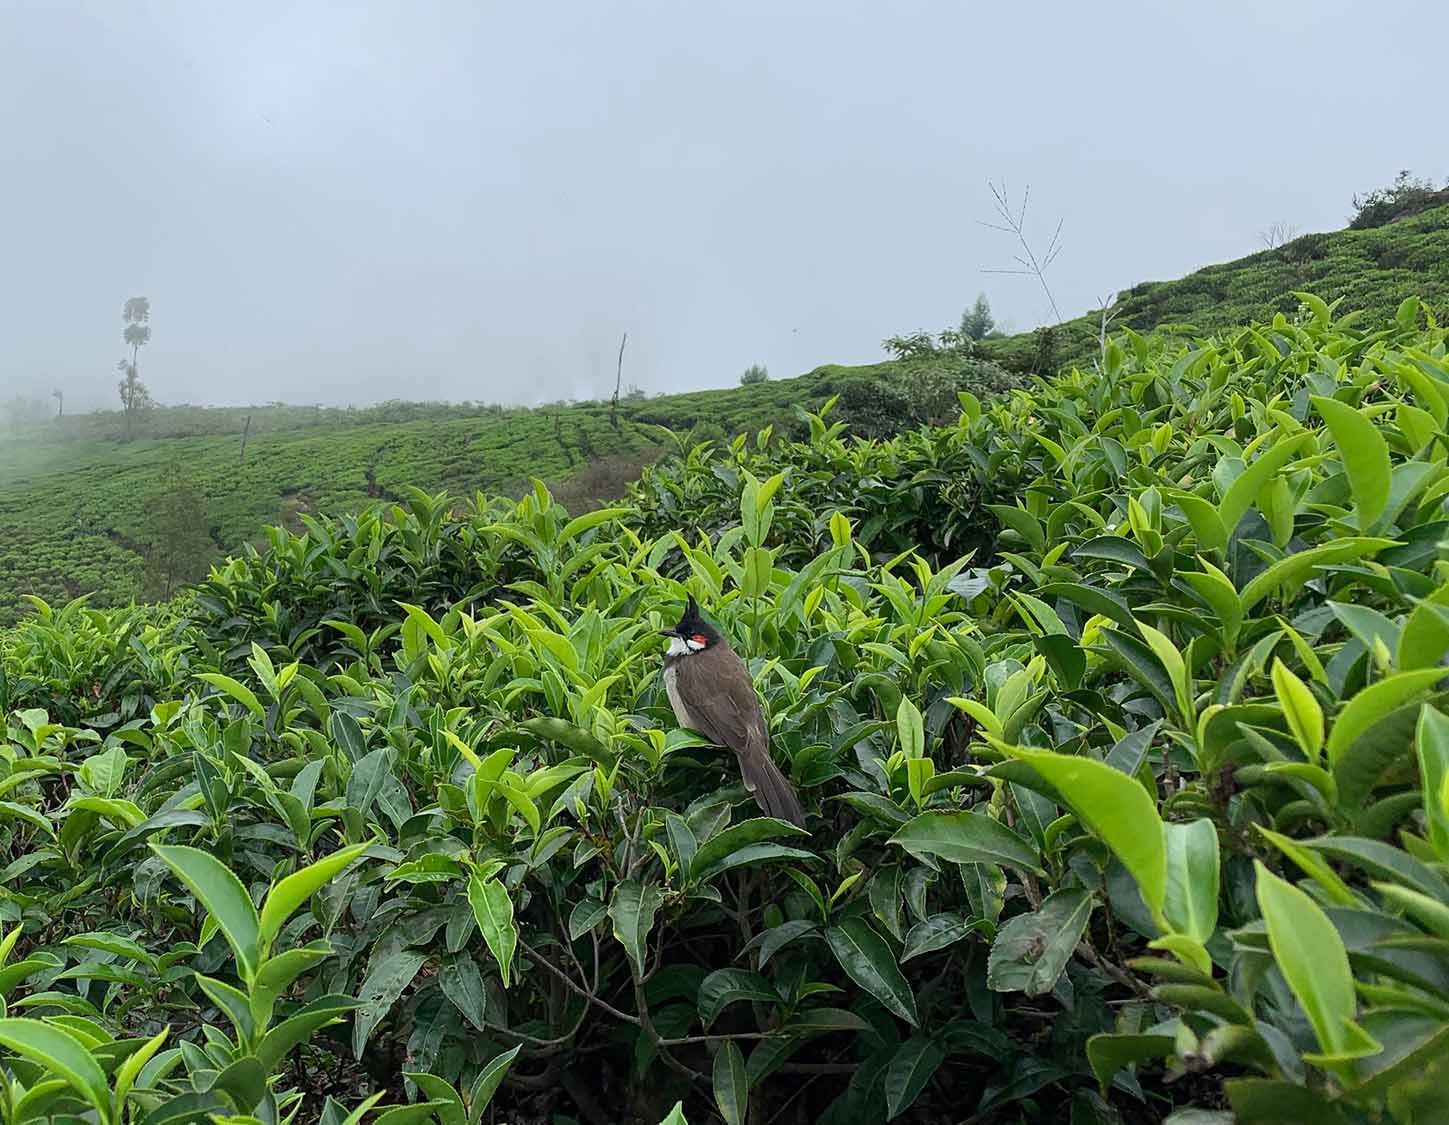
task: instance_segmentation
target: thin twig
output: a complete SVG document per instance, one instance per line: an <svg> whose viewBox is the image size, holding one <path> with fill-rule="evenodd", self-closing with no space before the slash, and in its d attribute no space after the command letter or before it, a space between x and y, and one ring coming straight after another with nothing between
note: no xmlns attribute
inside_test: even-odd
<svg viewBox="0 0 1449 1125"><path fill-rule="evenodd" d="M989 273L1021 273L1037 277L1058 324L1064 320L1044 275L1045 271L1061 252L1061 235L1064 219L1059 222L1040 259L1033 250L1024 233L1025 219L1030 192L1030 184L1024 190L1019 211L1013 214L1004 180L1000 187L988 181L998 214L1004 225L1000 226L989 223L980 224L1002 232L1015 235L1020 243L1024 256L1013 256L1027 268L1019 271L997 270L984 270Z"/></svg>
<svg viewBox="0 0 1449 1125"><path fill-rule="evenodd" d="M591 1003L617 1018L640 1027L642 1022L640 1018L621 1011L600 998L596 994L577 982L520 939L518 945L526 954L564 982L566 986Z"/></svg>

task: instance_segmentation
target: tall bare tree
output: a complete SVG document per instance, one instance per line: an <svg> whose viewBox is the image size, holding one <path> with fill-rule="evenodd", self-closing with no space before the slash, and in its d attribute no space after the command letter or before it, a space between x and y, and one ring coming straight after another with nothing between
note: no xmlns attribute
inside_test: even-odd
<svg viewBox="0 0 1449 1125"><path fill-rule="evenodd" d="M117 383L125 417L125 436L127 441L131 440L135 415L152 404L149 391L139 378L138 357L140 348L149 342L151 335L149 323L150 306L148 297L130 297L123 306L123 339L131 349L130 360L122 359L117 365L123 376Z"/></svg>

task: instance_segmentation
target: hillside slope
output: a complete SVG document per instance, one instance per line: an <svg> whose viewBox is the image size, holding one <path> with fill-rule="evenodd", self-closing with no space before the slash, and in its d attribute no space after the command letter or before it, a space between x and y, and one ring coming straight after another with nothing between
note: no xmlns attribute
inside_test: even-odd
<svg viewBox="0 0 1449 1125"><path fill-rule="evenodd" d="M1395 218L1377 227L1304 235L1282 246L1226 263L1209 266L1175 281L1140 283L1118 293L1113 309L1112 328L1126 327L1141 332L1172 326L1189 335L1227 330L1256 321L1269 321L1276 312L1291 313L1299 304L1294 292L1309 291L1329 302L1342 298L1337 316L1359 311L1369 325L1387 324L1403 299L1418 296L1442 322L1449 318L1449 205ZM1097 350L1101 314L1088 314L1048 329L981 343L981 353L1011 370L1050 370L1088 360Z"/></svg>

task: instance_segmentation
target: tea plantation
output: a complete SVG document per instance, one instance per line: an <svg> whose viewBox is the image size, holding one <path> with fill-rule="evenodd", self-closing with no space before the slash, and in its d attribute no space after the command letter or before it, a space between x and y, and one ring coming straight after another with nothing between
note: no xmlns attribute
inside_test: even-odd
<svg viewBox="0 0 1449 1125"><path fill-rule="evenodd" d="M111 611L47 605L4 635L0 1017L0 1115L13 1122L696 1122L1433 1122L1449 1114L1449 338L1418 300L1372 328L1308 297L1301 312L1187 344L1128 333L1111 340L1100 364L985 403L964 394L957 423L874 442L851 440L823 407L800 438L693 449L652 466L618 505L570 517L542 486L465 505L428 493L271 533L171 606ZM760 817L729 755L676 726L660 681L661 637L693 594L749 659L779 762L802 792L807 828Z"/></svg>
<svg viewBox="0 0 1449 1125"><path fill-rule="evenodd" d="M256 538L263 527L317 512L356 511L373 498L401 497L408 487L519 495L533 476L559 483L602 461L624 471L615 495L646 460L674 443L669 430L685 434L703 424L720 436L790 418L795 402L818 404L834 391L844 369L825 369L797 381L620 403L616 427L607 404L580 404L533 410L467 409L402 403L361 411L273 407L254 410L174 408L157 410L140 420L137 441L118 444L119 414L66 418L20 440L0 441L0 625L15 620L25 592L60 601L88 592L96 605L124 604L143 595L148 543L147 513L173 472L179 472L205 496L206 539L218 555ZM253 426L242 458L242 433L249 417Z"/></svg>
<svg viewBox="0 0 1449 1125"><path fill-rule="evenodd" d="M606 403L565 404L533 411L399 402L362 410L285 406L246 409L164 408L138 418L134 443L118 442L125 427L116 413L67 417L21 435L0 435L0 625L16 620L27 592L58 602L89 592L95 605L116 605L154 594L155 529L147 522L168 489L189 488L197 534L189 568L199 578L206 561L237 549L273 522L299 529L301 515L355 511L372 498L400 499L408 487L517 497L538 476L575 504L616 496L643 465L681 440L730 437L767 426L796 427L796 406L816 408L831 395L846 392L836 414L856 433L882 436L937 415L896 385L944 372L983 398L1010 385L1003 375L1090 365L1099 351L1100 318L1090 315L1036 332L977 344L975 358L946 354L926 362L824 367L798 379L619 403L616 428ZM1203 270L1177 281L1141 284L1119 295L1114 324L1141 332L1172 329L1184 342L1203 331L1222 331L1298 309L1297 290L1343 301L1340 314L1356 313L1364 329L1390 324L1402 299L1418 295L1442 320L1449 312L1449 211L1440 192L1402 199L1393 191L1360 218L1373 226L1301 237L1284 246ZM240 437L250 426L244 461Z"/></svg>

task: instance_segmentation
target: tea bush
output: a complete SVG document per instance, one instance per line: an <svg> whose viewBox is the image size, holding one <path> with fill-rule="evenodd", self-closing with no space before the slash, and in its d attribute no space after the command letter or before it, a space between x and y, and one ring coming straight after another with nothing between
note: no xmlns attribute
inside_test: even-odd
<svg viewBox="0 0 1449 1125"><path fill-rule="evenodd" d="M1127 333L1110 342L1100 374L1072 374L986 405L963 394L959 423L878 442L851 442L827 409L806 417L804 440L742 440L652 467L621 504L570 519L540 484L517 502L427 495L275 533L171 607L121 611L41 605L4 639L0 978L4 1120L413 1122L689 1120L1197 1122L1442 1120L1449 1083L1449 514L1449 353L1445 333L1415 300L1381 331L1334 323L1332 307L1305 296L1305 313L1181 347ZM759 816L728 755L675 726L659 680L659 637L691 592L748 656L780 759L803 794L808 830Z"/></svg>

